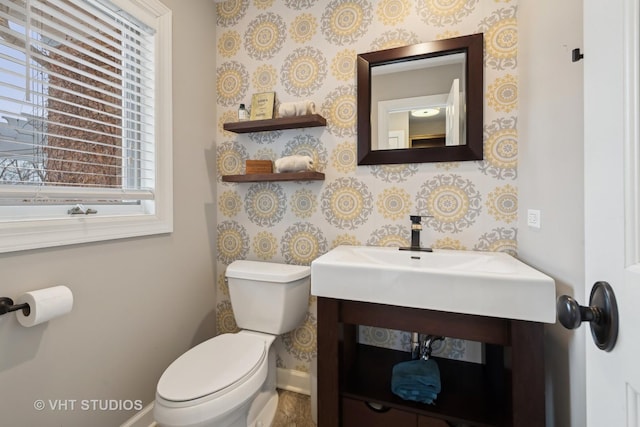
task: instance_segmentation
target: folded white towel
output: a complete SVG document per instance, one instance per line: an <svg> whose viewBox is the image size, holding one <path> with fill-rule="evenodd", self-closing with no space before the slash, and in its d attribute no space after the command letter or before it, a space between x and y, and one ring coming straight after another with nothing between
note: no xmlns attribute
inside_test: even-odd
<svg viewBox="0 0 640 427"><path fill-rule="evenodd" d="M310 156L297 155L293 155L277 159L274 164L275 166L275 171L278 173L291 172L314 171L313 160Z"/></svg>

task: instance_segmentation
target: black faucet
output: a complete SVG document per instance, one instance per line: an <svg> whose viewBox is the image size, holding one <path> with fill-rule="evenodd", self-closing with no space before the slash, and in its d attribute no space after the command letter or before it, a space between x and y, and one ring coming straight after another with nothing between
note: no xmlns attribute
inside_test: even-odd
<svg viewBox="0 0 640 427"><path fill-rule="evenodd" d="M420 251L427 252L432 252L432 248L422 248L420 245L420 232L422 228L421 220L424 216L414 215L410 215L411 225L411 243L410 247L399 247L400 250Z"/></svg>

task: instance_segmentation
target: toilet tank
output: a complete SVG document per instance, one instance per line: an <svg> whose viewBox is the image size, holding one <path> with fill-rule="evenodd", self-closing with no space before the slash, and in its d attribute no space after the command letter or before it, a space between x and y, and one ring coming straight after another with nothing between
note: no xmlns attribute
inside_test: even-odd
<svg viewBox="0 0 640 427"><path fill-rule="evenodd" d="M233 262L227 267L226 274L228 281L231 302L236 322L241 329L245 329L278 335L288 332L301 325L307 312L310 289L310 267L257 261L239 260Z"/></svg>

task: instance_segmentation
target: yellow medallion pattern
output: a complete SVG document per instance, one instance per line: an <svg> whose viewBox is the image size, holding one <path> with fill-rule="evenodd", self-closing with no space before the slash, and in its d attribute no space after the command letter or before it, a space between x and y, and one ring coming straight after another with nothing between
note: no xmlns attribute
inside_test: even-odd
<svg viewBox="0 0 640 427"><path fill-rule="evenodd" d="M373 208L373 197L365 184L354 178L339 178L326 187L321 196L321 208L327 221L334 226L341 229L354 229L364 224L371 213Z"/></svg>
<svg viewBox="0 0 640 427"><path fill-rule="evenodd" d="M240 196L237 192L233 191L225 191L220 195L218 202L220 210L223 215L228 217L232 217L236 215L241 211L242 207L242 202Z"/></svg>
<svg viewBox="0 0 640 427"><path fill-rule="evenodd" d="M517 64L517 55L518 35L516 13L516 6L499 10L495 12L489 17L484 19L481 23L479 29L484 32L485 50L485 65L497 70L514 69Z"/></svg>
<svg viewBox="0 0 640 427"><path fill-rule="evenodd" d="M514 256L517 256L517 228L504 228L500 227L483 234L480 238L478 243L474 246L473 250L500 252L506 252Z"/></svg>
<svg viewBox="0 0 640 427"><path fill-rule="evenodd" d="M265 92L272 91L277 83L277 72L274 66L268 64L264 64L257 68L253 74L252 83L255 88L256 92Z"/></svg>
<svg viewBox="0 0 640 427"><path fill-rule="evenodd" d="M517 191L515 187L508 184L502 187L498 187L488 195L488 199L486 203L489 214L499 221L509 223L517 221L517 212L518 208L517 197Z"/></svg>
<svg viewBox="0 0 640 427"><path fill-rule="evenodd" d="M245 211L250 221L259 226L266 227L271 227L281 221L284 216L286 209L286 197L280 184L269 182L262 182L251 185L245 198Z"/></svg>
<svg viewBox="0 0 640 427"><path fill-rule="evenodd" d="M409 14L410 13L411 3L407 0L383 0L378 3L376 11L379 20L385 25L394 25L402 23Z"/></svg>
<svg viewBox="0 0 640 427"><path fill-rule="evenodd" d="M309 42L316 33L317 29L317 22L314 16L310 14L303 14L296 17L291 25L290 30L290 34L292 39L298 43L304 43Z"/></svg>
<svg viewBox="0 0 640 427"><path fill-rule="evenodd" d="M293 96L303 97L307 97L311 95L323 84L327 74L327 62L323 54L320 50L310 46L297 49L286 58L280 72L282 83L285 87L286 92Z"/></svg>
<svg viewBox="0 0 640 427"><path fill-rule="evenodd" d="M240 330L236 323L231 304L230 300L225 300L217 305L216 310L216 315L218 334L229 333L235 333Z"/></svg>
<svg viewBox="0 0 640 427"><path fill-rule="evenodd" d="M221 56L226 57L231 57L235 55L241 47L241 43L240 36L236 31L230 31L223 33L218 43L218 51Z"/></svg>
<svg viewBox="0 0 640 427"><path fill-rule="evenodd" d="M252 248L257 257L262 260L269 260L273 258L277 253L278 245L276 237L271 233L266 231L262 231L257 233L253 240L253 244Z"/></svg>
<svg viewBox="0 0 640 427"><path fill-rule="evenodd" d="M271 7L274 3L275 0L253 0L253 2L254 4L257 9L267 9Z"/></svg>
<svg viewBox="0 0 640 427"><path fill-rule="evenodd" d="M420 41L418 37L415 33L402 29L395 29L384 33L373 41L369 50L373 51L376 50L381 50L401 47L413 44L419 43Z"/></svg>
<svg viewBox="0 0 640 427"><path fill-rule="evenodd" d="M218 104L229 106L237 104L245 95L248 89L248 84L249 76L244 66L236 61L223 63L217 70L217 81L216 88Z"/></svg>
<svg viewBox="0 0 640 427"><path fill-rule="evenodd" d="M516 179L516 173L518 149L516 123L513 118L502 118L496 120L489 125L485 127L484 162L480 169L484 172L498 179Z"/></svg>
<svg viewBox="0 0 640 427"><path fill-rule="evenodd" d="M291 202L291 208L294 214L298 217L303 219L311 217L316 210L318 205L317 198L315 194L311 190L307 189L300 189L295 192L292 197Z"/></svg>
<svg viewBox="0 0 640 427"><path fill-rule="evenodd" d="M458 240L450 237L446 237L441 239L437 239L431 246L433 248L445 249L458 250L467 250L467 248Z"/></svg>
<svg viewBox="0 0 640 427"><path fill-rule="evenodd" d="M347 245L354 246L362 244L360 242L355 235L351 234L340 234L335 237L331 244L331 248L334 248L341 245Z"/></svg>
<svg viewBox="0 0 640 427"><path fill-rule="evenodd" d="M218 146L216 153L217 163L217 168L219 176L224 175L234 175L243 173L245 161L248 157L247 151L244 147L234 143L228 142Z"/></svg>
<svg viewBox="0 0 640 427"><path fill-rule="evenodd" d="M321 20L321 29L327 40L331 43L337 45L351 44L364 34L372 20L372 12L370 2L363 0L333 0L327 6Z"/></svg>
<svg viewBox="0 0 640 427"><path fill-rule="evenodd" d="M366 245L374 246L397 247L401 247L408 246L410 241L410 231L408 227L390 224L386 224L372 233L366 243Z"/></svg>
<svg viewBox="0 0 640 427"><path fill-rule="evenodd" d="M222 2L215 2L216 10L217 24L223 27L228 27L236 24L243 18L249 5L249 0L226 0Z"/></svg>
<svg viewBox="0 0 640 427"><path fill-rule="evenodd" d="M472 13L479 0L417 0L416 10L421 19L426 23L437 27L441 27L456 24L471 13Z"/></svg>
<svg viewBox="0 0 640 427"><path fill-rule="evenodd" d="M322 106L322 111L328 118L327 129L334 135L340 137L355 136L355 127L357 116L357 110L355 92L355 86L342 86L331 92Z"/></svg>
<svg viewBox="0 0 640 427"><path fill-rule="evenodd" d="M349 141L338 144L333 151L331 157L332 166L339 172L345 174L356 171L356 145L352 142Z"/></svg>
<svg viewBox="0 0 640 427"><path fill-rule="evenodd" d="M357 54L355 50L350 49L346 49L338 52L332 61L331 66L331 72L334 78L341 81L353 81L356 73L356 62Z"/></svg>
<svg viewBox="0 0 640 427"><path fill-rule="evenodd" d="M385 218L391 220L396 220L408 217L412 206L410 195L403 188L391 187L383 190L383 191L378 197L377 202L378 212Z"/></svg>
<svg viewBox="0 0 640 427"><path fill-rule="evenodd" d="M260 15L250 23L247 31L244 36L245 48L249 56L255 60L263 60L271 58L282 48L286 37L286 29L283 19L278 15L269 12Z"/></svg>
<svg viewBox="0 0 640 427"><path fill-rule="evenodd" d="M481 204L482 198L472 182L459 175L439 175L423 184L417 198L417 212L425 212L432 216L425 219L424 223L431 229L444 233L457 233L473 225L476 221L481 211Z"/></svg>
<svg viewBox="0 0 640 427"><path fill-rule="evenodd" d="M320 230L316 225L306 222L298 222L286 229L281 241L281 252L285 261L290 264L304 265L308 265L321 254L327 252L327 244L326 239Z"/></svg>
<svg viewBox="0 0 640 427"><path fill-rule="evenodd" d="M497 79L489 86L487 96L489 106L498 112L503 112L508 113L517 108L517 101L518 89L516 77L510 74L508 74L503 77Z"/></svg>
<svg viewBox="0 0 640 427"><path fill-rule="evenodd" d="M248 251L249 239L246 229L235 221L224 221L217 226L217 255L219 260L225 264L229 264L238 259L244 259Z"/></svg>
<svg viewBox="0 0 640 427"><path fill-rule="evenodd" d="M282 340L283 344L289 353L293 355L296 359L309 362L316 353L317 343L317 336L316 334L317 322L315 318L311 313L307 313L306 319L301 326L288 333L282 335Z"/></svg>

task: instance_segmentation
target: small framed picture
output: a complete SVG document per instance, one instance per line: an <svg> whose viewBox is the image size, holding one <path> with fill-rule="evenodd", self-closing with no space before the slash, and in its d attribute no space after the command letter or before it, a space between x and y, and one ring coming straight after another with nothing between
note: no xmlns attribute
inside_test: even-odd
<svg viewBox="0 0 640 427"><path fill-rule="evenodd" d="M264 92L262 93L253 94L252 99L250 115L250 120L259 120L272 119L274 114L275 92Z"/></svg>

